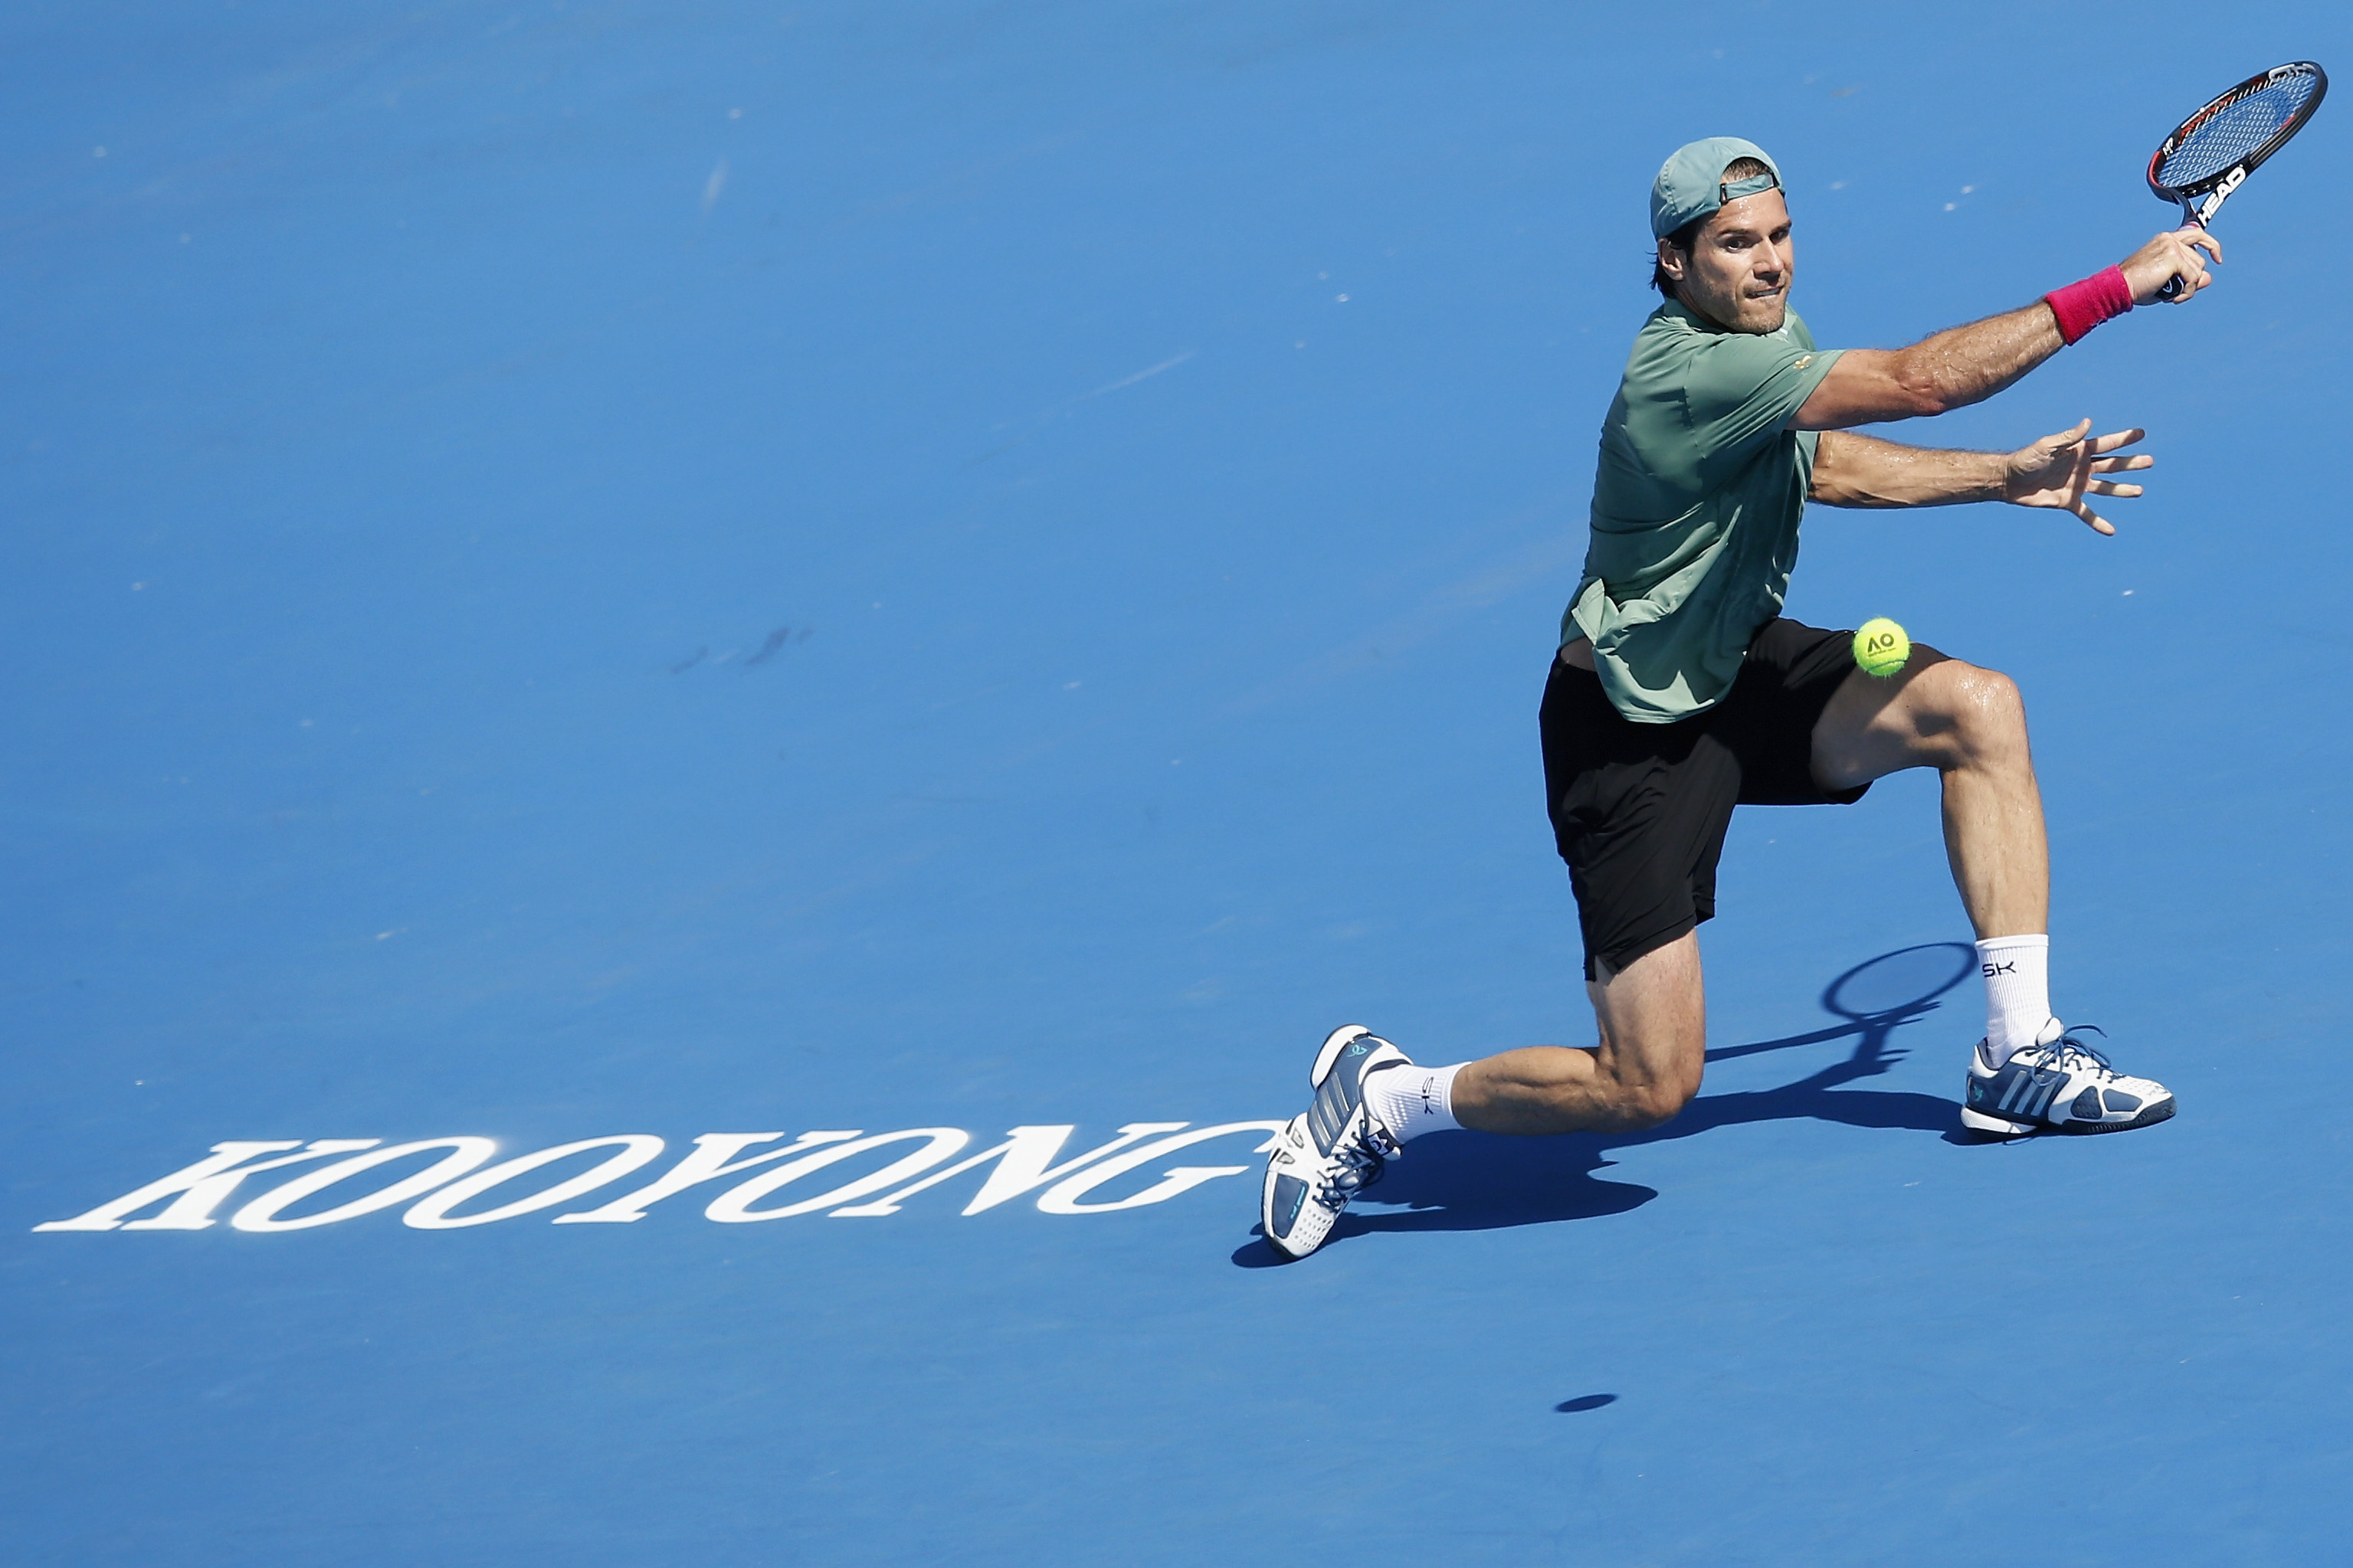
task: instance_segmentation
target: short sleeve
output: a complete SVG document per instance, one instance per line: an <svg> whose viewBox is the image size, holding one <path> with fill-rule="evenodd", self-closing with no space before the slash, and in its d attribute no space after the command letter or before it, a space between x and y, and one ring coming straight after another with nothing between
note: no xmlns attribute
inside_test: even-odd
<svg viewBox="0 0 2353 1568"><path fill-rule="evenodd" d="M1712 479L1738 467L1783 430L1840 356L1840 351L1815 351L1800 331L1763 334L1725 333L1710 339L1693 358L1684 383L1684 401L1704 475Z"/></svg>

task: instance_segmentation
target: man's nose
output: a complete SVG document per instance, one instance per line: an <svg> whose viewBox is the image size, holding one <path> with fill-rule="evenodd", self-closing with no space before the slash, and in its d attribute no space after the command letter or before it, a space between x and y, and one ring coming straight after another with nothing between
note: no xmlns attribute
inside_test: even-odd
<svg viewBox="0 0 2353 1568"><path fill-rule="evenodd" d="M1757 274L1767 277L1778 275L1787 268L1786 247L1767 242L1758 247L1756 270Z"/></svg>

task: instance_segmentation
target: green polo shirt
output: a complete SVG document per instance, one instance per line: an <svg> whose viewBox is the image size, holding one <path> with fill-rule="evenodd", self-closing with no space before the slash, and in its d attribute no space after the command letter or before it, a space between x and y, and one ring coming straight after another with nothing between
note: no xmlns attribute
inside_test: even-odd
<svg viewBox="0 0 2353 1568"><path fill-rule="evenodd" d="M1780 329L1766 334L1730 332L1671 300L1654 311L1640 331L1602 431L1585 571L1562 625L1562 645L1590 638L1598 674L1613 707L1633 722L1669 723L1707 710L1728 693L1756 631L1780 612L1795 558L1818 437L1787 426L1840 354L1817 350L1800 317L1791 310Z"/></svg>

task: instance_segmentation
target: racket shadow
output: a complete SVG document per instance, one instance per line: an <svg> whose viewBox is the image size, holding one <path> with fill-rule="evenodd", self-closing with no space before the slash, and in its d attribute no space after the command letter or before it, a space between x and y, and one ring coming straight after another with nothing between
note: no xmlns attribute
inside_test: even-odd
<svg viewBox="0 0 2353 1568"><path fill-rule="evenodd" d="M1975 971L1975 951L1964 943L1939 943L1894 950L1849 969L1824 986L1820 1005L1842 1021L1827 1028L1709 1050L1710 1063L1853 1038L1845 1058L1784 1085L1762 1090L1702 1094L1665 1126L1641 1132L1518 1138L1469 1131L1443 1133L1415 1142L1409 1158L1392 1162L1379 1187L1341 1218L1332 1240L1383 1232L1470 1231L1594 1218L1630 1211L1659 1195L1652 1187L1597 1178L1615 1151L1697 1136L1724 1127L1781 1121L1822 1121L1857 1128L1931 1132L1958 1142L1957 1102L1928 1094L1848 1087L1887 1072L1907 1054L1894 1036L1936 1012L1941 997ZM1232 1256L1240 1267L1263 1267L1278 1259L1262 1240L1253 1239Z"/></svg>

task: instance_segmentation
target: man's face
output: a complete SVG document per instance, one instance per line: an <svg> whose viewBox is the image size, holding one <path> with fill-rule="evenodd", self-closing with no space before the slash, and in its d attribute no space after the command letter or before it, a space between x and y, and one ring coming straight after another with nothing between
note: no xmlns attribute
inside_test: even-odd
<svg viewBox="0 0 2353 1568"><path fill-rule="evenodd" d="M1720 207L1702 228L1688 257L1663 239L1658 242L1660 261L1685 305L1723 328L1762 334L1783 325L1794 266L1789 218L1782 191L1774 189L1736 199Z"/></svg>

